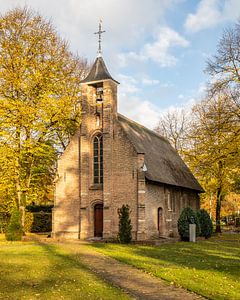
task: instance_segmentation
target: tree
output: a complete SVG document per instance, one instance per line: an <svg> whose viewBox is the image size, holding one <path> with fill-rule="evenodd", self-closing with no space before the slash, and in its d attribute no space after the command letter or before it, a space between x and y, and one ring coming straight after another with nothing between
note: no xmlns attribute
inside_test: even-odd
<svg viewBox="0 0 240 300"><path fill-rule="evenodd" d="M207 61L207 66L206 71L210 74L212 78L212 82L209 87L210 94L218 93L221 91L227 91L228 96L232 98L230 110L236 117L240 122L240 49L240 22L237 22L234 27L226 29L223 33L222 38L221 38L217 47L217 54Z"/></svg>
<svg viewBox="0 0 240 300"><path fill-rule="evenodd" d="M54 175L54 165L59 151L65 148L71 135L76 131L80 123L80 106L79 102L80 92L80 81L85 68L85 62L70 52L67 43L59 37L50 22L46 21L37 13L26 8L22 9L17 8L0 17L0 151L0 175L4 177L5 186L14 199L17 208L25 207L27 201L37 190L42 192L42 188L51 185ZM5 174L7 169L7 177Z"/></svg>
<svg viewBox="0 0 240 300"><path fill-rule="evenodd" d="M217 47L217 52L208 62L206 71L210 74L212 78L212 82L209 88L209 94L211 95L218 94L223 92L228 95L228 111L227 115L230 122L234 121L236 128L234 129L236 138L236 142L239 142L240 128L240 56L240 21L231 28L226 29L223 33L222 38L221 38ZM238 198L238 196L235 192L237 191L234 182L234 180L236 184L236 178L240 178L240 173L239 164L236 163L236 167L232 166L232 180L228 181L229 187L231 187L230 194L234 194L237 196L233 198ZM233 210L234 205L230 202L231 197L225 197L229 201L224 201L224 208L231 206ZM217 199L217 203L219 202Z"/></svg>
<svg viewBox="0 0 240 300"><path fill-rule="evenodd" d="M128 205L123 205L119 210L118 212L119 216L119 231L118 236L120 243L125 243L127 244L131 242L132 238L131 232L132 228L130 216L130 212L129 207Z"/></svg>
<svg viewBox="0 0 240 300"><path fill-rule="evenodd" d="M227 88L235 89L239 90L240 78L240 23L238 23L232 28L226 29L223 33L222 37L219 42L217 49L217 54L213 56L213 58L208 60L207 65L206 71L213 77L212 90L215 91L223 90ZM235 98L238 100L238 106L239 104L239 98Z"/></svg>
<svg viewBox="0 0 240 300"><path fill-rule="evenodd" d="M171 144L179 153L179 154L183 155L184 149L186 149L188 146L187 134L189 129L190 121L190 115L187 111L183 109L179 110L180 109L177 109L173 110L169 110L166 114L161 117L157 126L155 129L156 132L163 136L167 138Z"/></svg>
<svg viewBox="0 0 240 300"><path fill-rule="evenodd" d="M231 111L233 99L226 92L220 92L212 97L201 102L193 107L194 116L195 116L191 132L189 137L192 141L192 147L187 156L188 162L191 168L197 177L201 179L204 188L211 185L211 193L216 196L216 232L221 232L220 222L221 216L221 209L222 203L231 186L231 182L235 172L239 172L240 152L239 144L240 146L240 124L238 118Z"/></svg>

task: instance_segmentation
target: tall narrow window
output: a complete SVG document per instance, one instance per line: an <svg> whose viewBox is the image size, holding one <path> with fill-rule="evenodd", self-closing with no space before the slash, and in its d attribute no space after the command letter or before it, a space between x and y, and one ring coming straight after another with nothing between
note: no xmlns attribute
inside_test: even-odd
<svg viewBox="0 0 240 300"><path fill-rule="evenodd" d="M98 134L100 135L95 136L93 143L93 155L94 153L93 162L94 180L95 185L96 184L100 184L103 183L103 144L102 135Z"/></svg>

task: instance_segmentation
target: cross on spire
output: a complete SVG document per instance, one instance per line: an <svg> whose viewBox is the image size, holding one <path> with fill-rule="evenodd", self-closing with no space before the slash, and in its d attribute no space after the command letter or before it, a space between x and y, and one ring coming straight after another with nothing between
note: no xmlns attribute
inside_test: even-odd
<svg viewBox="0 0 240 300"><path fill-rule="evenodd" d="M98 39L98 56L101 56L102 52L101 43L101 37L102 33L105 33L105 29L103 32L102 27L102 21L100 18L99 24L99 28L98 32L93 33L95 34L98 34L99 38Z"/></svg>

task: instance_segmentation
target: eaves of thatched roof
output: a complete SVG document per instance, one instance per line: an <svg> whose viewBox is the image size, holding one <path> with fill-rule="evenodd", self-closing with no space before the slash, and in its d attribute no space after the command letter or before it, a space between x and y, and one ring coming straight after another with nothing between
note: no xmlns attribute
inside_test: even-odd
<svg viewBox="0 0 240 300"><path fill-rule="evenodd" d="M199 192L203 192L203 189L179 155L166 138L163 137L141 125L119 114L118 115L118 121L125 133L137 152L138 153L145 153L145 162L147 169L145 173L146 179L154 182L166 184L189 189Z"/></svg>

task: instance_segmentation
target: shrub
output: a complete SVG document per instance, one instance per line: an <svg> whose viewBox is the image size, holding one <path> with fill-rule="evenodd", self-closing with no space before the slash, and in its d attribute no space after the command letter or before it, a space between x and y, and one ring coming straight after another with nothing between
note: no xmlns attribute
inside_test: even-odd
<svg viewBox="0 0 240 300"><path fill-rule="evenodd" d="M41 212L39 213L33 213L33 222L31 232L51 232L52 228L52 215L51 213L47 213Z"/></svg>
<svg viewBox="0 0 240 300"><path fill-rule="evenodd" d="M33 221L34 220L33 213L29 212L26 211L25 214L24 228L24 232L31 232Z"/></svg>
<svg viewBox="0 0 240 300"><path fill-rule="evenodd" d="M178 232L181 238L181 240L185 241L189 241L189 224L196 224L196 236L200 236L199 235L201 231L199 223L199 221L196 214L192 209L191 207L187 207L183 209L178 220Z"/></svg>
<svg viewBox="0 0 240 300"><path fill-rule="evenodd" d="M9 224L8 225L7 230L5 234L7 240L10 241L17 241L22 239L23 231L23 229L21 223L21 212L18 210L13 210L11 215Z"/></svg>
<svg viewBox="0 0 240 300"><path fill-rule="evenodd" d="M122 243L127 244L131 242L132 238L131 232L132 228L130 216L130 210L128 205L124 205L119 209L118 213L119 217L119 229L118 238L120 243Z"/></svg>
<svg viewBox="0 0 240 300"><path fill-rule="evenodd" d="M0 212L0 233L5 233L7 229L8 223L9 225L10 218L10 214L5 212Z"/></svg>
<svg viewBox="0 0 240 300"><path fill-rule="evenodd" d="M203 209L197 211L197 216L199 220L201 231L200 237L201 236L202 236L206 238L206 239L210 237L212 237L211 236L213 232L213 226L212 221L207 211Z"/></svg>

